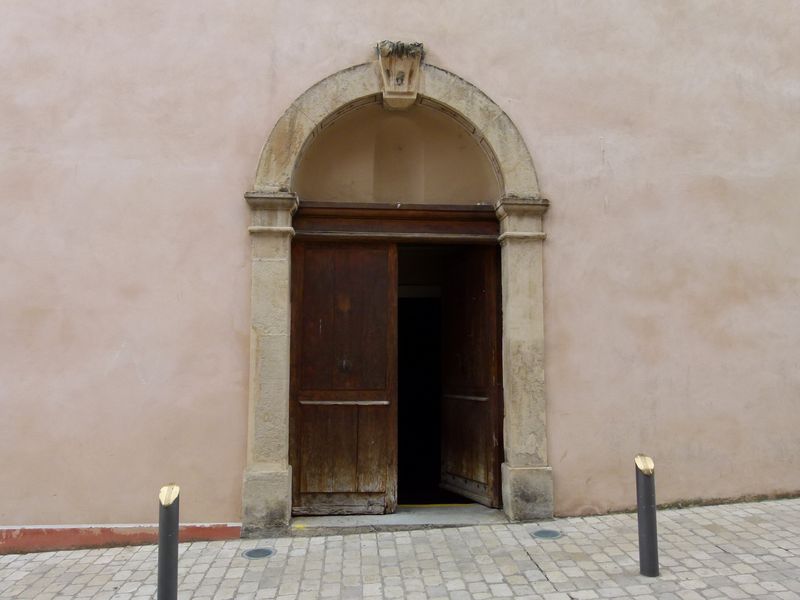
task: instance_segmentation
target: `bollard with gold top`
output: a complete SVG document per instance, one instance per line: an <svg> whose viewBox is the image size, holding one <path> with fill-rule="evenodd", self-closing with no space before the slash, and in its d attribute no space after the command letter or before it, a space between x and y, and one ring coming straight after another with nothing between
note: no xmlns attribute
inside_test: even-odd
<svg viewBox="0 0 800 600"><path fill-rule="evenodd" d="M158 560L158 581L157 600L177 600L177 594L179 521L179 501L180 487L175 484L169 484L160 488L159 499L159 537Z"/></svg>
<svg viewBox="0 0 800 600"><path fill-rule="evenodd" d="M643 454L638 454L634 459L636 470L636 483L640 568L640 573L645 576L652 577L657 577L659 573L658 551L657 542L656 507L654 476L654 462L652 458Z"/></svg>

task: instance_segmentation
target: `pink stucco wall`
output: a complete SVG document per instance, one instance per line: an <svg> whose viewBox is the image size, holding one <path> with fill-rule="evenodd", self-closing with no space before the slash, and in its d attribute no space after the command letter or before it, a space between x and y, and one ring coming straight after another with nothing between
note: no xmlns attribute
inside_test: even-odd
<svg viewBox="0 0 800 600"><path fill-rule="evenodd" d="M337 70L371 59L373 43L383 38L424 41L428 60L470 80L500 104L521 130L536 163L542 189L553 205L546 218L545 270L548 418L558 513L603 511L632 505L632 455L642 449L656 457L661 501L800 491L800 361L800 41L800 8L793 2L614 2L333 2L50 2L17 0L0 6L0 462L3 466L0 524L153 522L157 486L174 479L183 485L185 521L239 521L245 448L248 360L249 277L248 210L241 196L250 187L261 145L280 114L307 87Z"/></svg>

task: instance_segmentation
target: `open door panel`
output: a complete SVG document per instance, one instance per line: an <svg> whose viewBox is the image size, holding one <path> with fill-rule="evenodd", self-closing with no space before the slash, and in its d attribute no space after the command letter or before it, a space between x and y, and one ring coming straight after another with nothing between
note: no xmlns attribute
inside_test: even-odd
<svg viewBox="0 0 800 600"><path fill-rule="evenodd" d="M442 430L441 487L490 507L500 507L500 467L502 448L502 394L500 364L499 265L498 248L494 246L465 246L449 255L443 290L442 321Z"/></svg>

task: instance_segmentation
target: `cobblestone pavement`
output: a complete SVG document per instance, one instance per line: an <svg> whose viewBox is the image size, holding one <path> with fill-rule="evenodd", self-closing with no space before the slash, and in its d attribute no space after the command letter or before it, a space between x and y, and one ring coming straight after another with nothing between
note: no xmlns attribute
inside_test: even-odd
<svg viewBox="0 0 800 600"><path fill-rule="evenodd" d="M181 544L180 597L198 599L315 599L320 598L373 599L541 598L547 600L615 598L698 600L706 598L755 598L800 599L800 499L661 511L658 521L662 575L657 579L639 576L636 518L633 514L561 519L539 524L510 524L395 532ZM155 597L157 552L154 546L0 556L0 599L34 598L44 600L79 598L124 600ZM245 548L272 546L277 552L270 558L251 560L241 557ZM540 527L559 530L563 537L550 540L532 539L530 532Z"/></svg>

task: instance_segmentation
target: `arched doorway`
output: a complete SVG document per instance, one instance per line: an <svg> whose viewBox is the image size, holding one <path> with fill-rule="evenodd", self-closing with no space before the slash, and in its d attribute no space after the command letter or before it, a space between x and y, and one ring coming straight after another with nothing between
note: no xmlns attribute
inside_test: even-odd
<svg viewBox="0 0 800 600"><path fill-rule="evenodd" d="M252 210L252 314L250 403L247 466L244 477L243 524L246 532L288 524L292 508L326 506L352 500L374 508L380 495L384 511L392 508L392 456L379 456L373 464L385 465L389 479L375 482L374 471L342 458L396 452L392 435L396 393L396 338L379 339L383 360L374 349L360 357L372 368L356 375L352 357L324 358L333 370L320 376L312 356L302 354L303 323L319 322L314 310L336 310L336 306L308 307L296 281L322 283L331 272L341 272L341 281L370 272L373 286L354 284L341 299L351 312L354 301L367 308L388 333L396 328L398 247L412 256L433 244L485 248L478 252L463 251L445 270L471 272L491 263L492 249L500 246L502 327L497 344L496 388L502 369L501 411L473 414L472 422L496 419L499 437L499 414L505 414L496 459L503 464L493 481L487 474L484 488L474 488L472 497L495 493L512 520L552 515L552 476L546 455L541 268L542 216L549 203L540 197L531 159L519 134L507 116L479 90L445 70L422 64L416 105L407 113L386 114L381 106L384 83L377 64L369 63L337 73L305 92L278 121L262 152L254 190L246 195ZM367 144L349 143L353 157L370 145L369 160L341 161L348 157L342 145L322 143L346 131L348 122L373 123ZM320 486L320 480L348 472L349 488L340 481ZM453 393L449 395L474 404L480 394ZM325 165L337 164L338 177L325 179ZM297 419L300 389L309 412ZM492 359L475 353L466 361L484 365ZM336 283L317 297L336 299ZM341 330L346 339L358 334L358 318L351 329ZM455 483L450 483L461 493L475 481ZM382 435L388 436L389 447L375 448ZM313 263L314 277L297 275ZM459 139L463 140L448 152L446 140ZM337 442L350 450L330 454ZM348 293L357 290L374 294L356 298ZM476 435L491 437L491 424ZM318 193L323 200L304 200ZM359 434L336 437L347 430ZM485 301L478 310L490 311ZM329 251L335 239L338 252ZM349 177L340 177L346 165Z"/></svg>

